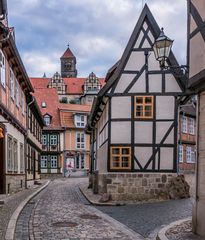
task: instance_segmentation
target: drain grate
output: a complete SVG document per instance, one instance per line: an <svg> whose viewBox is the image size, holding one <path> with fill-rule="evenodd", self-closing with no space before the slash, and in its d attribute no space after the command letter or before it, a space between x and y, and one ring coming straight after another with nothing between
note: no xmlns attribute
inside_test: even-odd
<svg viewBox="0 0 205 240"><path fill-rule="evenodd" d="M93 219L93 220L97 219L101 219L102 218L96 215L87 214L83 214L79 216L80 218L85 219Z"/></svg>
<svg viewBox="0 0 205 240"><path fill-rule="evenodd" d="M74 222L70 222L66 221L64 222L56 222L52 223L52 226L55 227L76 227L78 224Z"/></svg>

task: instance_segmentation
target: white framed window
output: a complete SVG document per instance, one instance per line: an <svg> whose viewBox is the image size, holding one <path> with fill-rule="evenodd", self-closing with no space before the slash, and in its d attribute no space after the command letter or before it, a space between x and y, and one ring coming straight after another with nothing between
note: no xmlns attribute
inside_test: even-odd
<svg viewBox="0 0 205 240"><path fill-rule="evenodd" d="M187 117L186 116L182 116L182 131L183 133L187 133Z"/></svg>
<svg viewBox="0 0 205 240"><path fill-rule="evenodd" d="M16 139L14 139L13 142L13 153L14 157L13 155L14 163L14 171L17 172L18 170L18 143Z"/></svg>
<svg viewBox="0 0 205 240"><path fill-rule="evenodd" d="M178 157L179 163L183 163L183 145L180 144L178 147Z"/></svg>
<svg viewBox="0 0 205 240"><path fill-rule="evenodd" d="M76 148L79 149L84 149L85 147L85 133L83 132L77 132L76 135Z"/></svg>
<svg viewBox="0 0 205 240"><path fill-rule="evenodd" d="M191 153L191 162L194 163L195 163L196 158L196 154L195 150L192 150Z"/></svg>
<svg viewBox="0 0 205 240"><path fill-rule="evenodd" d="M22 90L21 95L21 100L22 112L23 116L25 113L25 107L24 94Z"/></svg>
<svg viewBox="0 0 205 240"><path fill-rule="evenodd" d="M194 135L195 131L194 130L194 123L195 123L193 118L189 118L189 134L190 134Z"/></svg>
<svg viewBox="0 0 205 240"><path fill-rule="evenodd" d="M13 141L12 137L8 135L7 140L7 156L8 154L7 159L7 170L9 171L13 171L13 153L12 149L13 145Z"/></svg>
<svg viewBox="0 0 205 240"><path fill-rule="evenodd" d="M20 145L20 172L23 173L25 169L24 168L24 146L21 142Z"/></svg>
<svg viewBox="0 0 205 240"><path fill-rule="evenodd" d="M46 108L46 102L43 101L41 104L42 109L43 108Z"/></svg>
<svg viewBox="0 0 205 240"><path fill-rule="evenodd" d="M16 95L15 93L16 99L16 105L19 106L19 85L17 79L15 82Z"/></svg>
<svg viewBox="0 0 205 240"><path fill-rule="evenodd" d="M75 123L76 127L80 127L81 128L85 127L86 123L86 116L84 115L75 115Z"/></svg>
<svg viewBox="0 0 205 240"><path fill-rule="evenodd" d="M47 164L48 160L47 162L48 158L47 156L41 156L41 168L47 168Z"/></svg>
<svg viewBox="0 0 205 240"><path fill-rule="evenodd" d="M57 156L51 156L51 168L57 168L58 164L57 166Z"/></svg>
<svg viewBox="0 0 205 240"><path fill-rule="evenodd" d="M23 143L20 143L20 171L22 174L25 170L24 157L24 147Z"/></svg>
<svg viewBox="0 0 205 240"><path fill-rule="evenodd" d="M190 146L187 146L186 149L186 162L188 163L192 163L191 158L192 150Z"/></svg>
<svg viewBox="0 0 205 240"><path fill-rule="evenodd" d="M14 74L12 69L10 67L10 96L14 101Z"/></svg>
<svg viewBox="0 0 205 240"><path fill-rule="evenodd" d="M84 154L80 154L76 156L76 169L84 169L85 167L85 155Z"/></svg>
<svg viewBox="0 0 205 240"><path fill-rule="evenodd" d="M57 145L57 135L50 135L50 145Z"/></svg>
<svg viewBox="0 0 205 240"><path fill-rule="evenodd" d="M6 70L5 57L2 51L0 49L0 80L3 87L5 88L6 84L6 79L5 74Z"/></svg>
<svg viewBox="0 0 205 240"><path fill-rule="evenodd" d="M47 145L47 135L43 134L42 137L42 145Z"/></svg>
<svg viewBox="0 0 205 240"><path fill-rule="evenodd" d="M44 121L46 126L49 126L51 122L50 116L49 115L45 115L44 117Z"/></svg>

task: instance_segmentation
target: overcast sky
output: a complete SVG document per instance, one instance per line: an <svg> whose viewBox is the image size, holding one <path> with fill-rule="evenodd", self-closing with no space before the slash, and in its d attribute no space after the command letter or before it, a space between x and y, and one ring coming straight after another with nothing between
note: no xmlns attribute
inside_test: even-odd
<svg viewBox="0 0 205 240"><path fill-rule="evenodd" d="M78 76L87 77L92 70L100 77L104 77L107 71L121 56L137 21L142 10L143 3L147 3L160 27L164 27L166 35L175 40L173 50L180 64L186 64L186 0L88 0L8 0L9 21L9 25L15 27L16 43L29 76L36 77L42 77L45 71L47 77L51 77L56 71L60 71L60 58L66 49L68 43L77 60L77 64Z"/></svg>

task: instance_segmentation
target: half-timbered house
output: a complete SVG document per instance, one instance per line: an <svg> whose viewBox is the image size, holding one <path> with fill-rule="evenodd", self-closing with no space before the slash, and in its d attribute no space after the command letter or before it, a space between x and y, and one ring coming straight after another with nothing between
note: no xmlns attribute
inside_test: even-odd
<svg viewBox="0 0 205 240"><path fill-rule="evenodd" d="M1 14L0 27L0 193L10 193L18 190L24 188L25 184L25 144L27 132L26 115L26 110L27 106L26 102L26 98L29 93L33 91L33 89L21 59L12 33L12 29L7 26L7 14L6 1L0 1L0 10Z"/></svg>
<svg viewBox="0 0 205 240"><path fill-rule="evenodd" d="M63 134L64 130L61 126L60 121L59 112L58 110L59 102L56 88L50 88L44 87L44 83L40 83L45 81L45 79L41 79L41 81L35 81L33 78L31 81L35 91L34 96L42 113L45 125L42 132L42 144L41 163L40 168L42 177L61 176L63 171L63 158L64 138Z"/></svg>
<svg viewBox="0 0 205 240"><path fill-rule="evenodd" d="M205 238L205 230L204 226L205 216L205 211L204 207L205 203L205 149L204 147L205 143L205 126L204 122L205 118L205 57L205 21L204 23L205 15L205 4L204 0L200 0L196 1L192 0L188 0L188 40L188 48L189 80L189 88L198 93L198 105L197 114L198 118L197 131L197 154L198 158L196 164L196 191L194 207L193 212L193 228L196 233Z"/></svg>
<svg viewBox="0 0 205 240"><path fill-rule="evenodd" d="M121 58L109 71L106 78L106 84L100 91L93 105L87 129L91 134L91 150L92 170L98 170L98 186L100 192L107 192L111 194L113 199L128 199L133 198L138 199L145 198L156 197L160 190L164 188L170 179L177 171L177 131L178 99L183 94L184 88L183 81L173 74L168 70L161 70L158 63L155 58L152 46L155 40L160 35L160 29L147 5L145 5L128 43ZM166 64L179 66L172 52Z"/></svg>
<svg viewBox="0 0 205 240"><path fill-rule="evenodd" d="M42 136L42 130L45 124L40 110L37 104L36 100L33 95L31 95L27 97L27 129L26 150L26 183L27 187L32 186L35 182L36 181L40 179L40 165L41 161L40 155L42 151L42 142L41 144Z"/></svg>

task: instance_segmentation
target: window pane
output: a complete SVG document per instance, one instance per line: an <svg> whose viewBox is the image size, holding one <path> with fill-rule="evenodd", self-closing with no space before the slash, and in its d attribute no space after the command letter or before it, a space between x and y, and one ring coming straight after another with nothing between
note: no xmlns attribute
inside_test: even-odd
<svg viewBox="0 0 205 240"><path fill-rule="evenodd" d="M145 104L151 104L152 102L152 97L145 97Z"/></svg>
<svg viewBox="0 0 205 240"><path fill-rule="evenodd" d="M112 148L112 154L120 154L120 149L118 148Z"/></svg>
<svg viewBox="0 0 205 240"><path fill-rule="evenodd" d="M122 148L122 154L125 155L129 155L129 150L131 149L127 148Z"/></svg>
<svg viewBox="0 0 205 240"><path fill-rule="evenodd" d="M137 105L138 104L142 104L143 102L143 98L141 97L137 97L136 100Z"/></svg>
<svg viewBox="0 0 205 240"><path fill-rule="evenodd" d="M137 106L136 109L136 116L143 116L143 106Z"/></svg>
<svg viewBox="0 0 205 240"><path fill-rule="evenodd" d="M112 158L112 166L115 167L120 167L120 157L114 156Z"/></svg>
<svg viewBox="0 0 205 240"><path fill-rule="evenodd" d="M122 157L122 167L129 167L129 157Z"/></svg>

